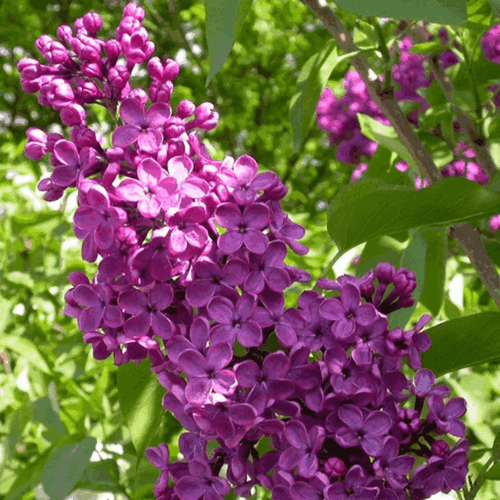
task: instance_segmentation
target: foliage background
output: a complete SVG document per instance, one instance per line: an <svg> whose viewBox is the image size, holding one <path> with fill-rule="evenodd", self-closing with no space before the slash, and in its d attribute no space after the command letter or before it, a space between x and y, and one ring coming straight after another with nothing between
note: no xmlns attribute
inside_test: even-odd
<svg viewBox="0 0 500 500"><path fill-rule="evenodd" d="M53 36L58 25L70 23L90 10L98 11L104 19L103 35L114 32L126 1L18 0L0 3L0 65L0 291L0 354L4 365L0 372L0 499L35 498L38 484L52 471L55 489L51 498L64 498L71 480L71 470L62 468L69 452L86 437L95 438L99 452L92 455L92 462L75 486L96 492L108 492L134 499L151 498L158 471L145 460L138 460L119 406L117 370L110 359L96 363L89 347L83 343L75 321L63 315L68 273L78 269L92 274L95 266L81 261L79 241L72 236L71 217L77 205L73 195L47 205L35 188L45 171L45 165L24 158L25 131L30 125L57 132L58 114L38 104L35 96L22 93L15 64L26 55L37 56L33 43L43 32ZM330 41L330 36L299 1L255 0L231 53L220 72L206 85L210 67L206 44L204 3L196 0L151 0L140 2L147 12L144 24L150 32L159 58L173 57L183 66L172 99L173 107L182 99L213 102L222 116L220 126L205 135L216 158L249 154L256 158L261 169L275 171L290 188L283 207L295 221L307 227L304 243L312 249L307 256L291 256L289 263L306 269L317 280L336 250L326 231L327 202L349 181L353 167L337 162L325 135L313 125L302 148L294 154L289 109L298 75L308 59ZM500 373L495 362L446 376L454 391L468 400L467 426L474 451L472 473L478 473L484 453L500 430ZM455 244L451 242L446 267L445 298L434 323L496 309L470 264ZM374 261L366 251L357 272L384 260L399 262L410 240L407 232L397 237L384 237L371 244ZM165 413L149 445L168 442L173 456L181 426ZM338 94L350 62L346 60L336 66L327 85ZM469 1L469 7L486 11L476 30L485 30L495 19L487 1ZM336 263L336 273L356 272L350 261L364 249L362 245ZM489 482L479 498L499 498L495 482ZM356 16L339 10L337 14L350 29L355 28ZM106 116L95 109L102 133L107 132ZM288 301L293 304L301 288L297 286L288 293ZM430 312L420 302L411 318ZM490 234L490 245L498 245L498 238ZM94 441L85 442L91 450Z"/></svg>

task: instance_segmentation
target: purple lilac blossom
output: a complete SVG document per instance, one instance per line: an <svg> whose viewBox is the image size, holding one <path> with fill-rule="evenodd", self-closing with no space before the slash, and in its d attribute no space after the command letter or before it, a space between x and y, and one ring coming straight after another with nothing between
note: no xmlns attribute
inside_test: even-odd
<svg viewBox="0 0 500 500"><path fill-rule="evenodd" d="M79 206L74 216L74 233L83 240L82 257L92 262L99 259L99 271L91 280L78 271L70 274L65 313L77 319L85 342L91 344L95 359L114 358L115 365L146 360L166 391L162 404L186 429L178 441L183 460L174 458L166 444L146 450L147 457L161 471L153 493L158 500L220 500L231 492L249 497L255 484L270 490L274 500L343 500L348 499L383 500L422 499L438 491L461 488L465 482L468 441L463 437L451 452L444 441L435 441L434 435L464 436L465 401L452 397L445 386L436 385L432 371L421 367L419 353L430 348L430 339L422 329L430 319L424 316L413 328L388 330L387 314L414 303L415 274L383 262L363 277L342 276L336 281L321 279L317 285L335 295L326 299L315 291L302 292L297 307L285 308L285 290L296 282L308 282L308 273L284 264L289 249L302 256L309 250L298 241L306 232L280 208L287 189L273 172L258 172L258 163L249 156L212 160L198 134L216 127L219 117L212 104L181 101L173 117L169 102L180 67L173 60L151 57L154 47L143 24L145 9L130 2L113 40L97 38L103 20L93 12L57 30L58 42L45 35L36 42L48 65L27 57L18 64L24 91L39 94L40 103L58 110L69 132L67 137L29 128L26 155L36 161L48 154L53 173L38 184L48 201L60 198L68 188L77 188ZM326 90L322 125L346 144L340 155L356 165L361 156L371 156L376 145L352 132L357 125L356 112L364 112L384 122L357 73L349 72L345 84L347 93L340 101ZM113 115L118 110L122 121L111 134L113 147L103 150L104 140L89 129L86 105L103 103ZM145 63L152 79L149 89L133 89L130 77L136 65ZM420 369L411 381L402 371L405 356L411 369ZM265 438L272 449L263 455L257 447ZM401 404L414 395L416 408L403 408ZM412 474L415 449L423 462ZM207 443L216 440L220 446L207 455ZM327 116L330 110L342 111L336 121ZM417 67L419 62L410 57L401 61ZM126 66L118 62L123 54Z"/></svg>

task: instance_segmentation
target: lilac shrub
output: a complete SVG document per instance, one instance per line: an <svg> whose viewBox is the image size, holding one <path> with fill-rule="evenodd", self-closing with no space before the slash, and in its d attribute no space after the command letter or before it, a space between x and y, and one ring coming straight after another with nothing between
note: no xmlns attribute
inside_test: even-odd
<svg viewBox="0 0 500 500"><path fill-rule="evenodd" d="M468 441L461 418L466 410L463 398L450 398L449 388L435 384L434 374L421 366L420 353L430 348L430 338L422 329L431 318L425 315L411 330L391 329L386 316L414 303L415 274L383 262L360 279L346 275L335 281L320 278L318 285L328 297L312 290L301 293L297 307L285 309L285 290L294 283L310 281L308 273L285 264L288 248L300 255L308 251L299 241L306 231L283 212L280 202L288 190L273 172L258 172L257 162L248 155L219 161L211 158L198 133L213 129L220 119L212 105L181 101L174 114L169 102L180 67L171 58L164 62L152 56L154 47L142 25L144 9L130 2L112 41L97 38L102 19L95 12L57 30L59 42L44 34L36 44L48 65L27 57L18 64L24 91L38 92L40 104L57 109L69 130L66 136L29 128L26 155L36 161L48 155L51 175L38 184L48 202L60 198L68 187L78 189L78 207L73 220L75 235L82 240L82 259L98 263L98 273L90 279L79 271L67 276L73 287L66 293L66 314L75 318L96 359L113 356L116 365L147 359L166 392L162 404L185 428L178 445L183 459L172 461L167 444L146 450L147 457L161 472L153 492L158 500L217 500L233 491L247 498L256 484L272 491L273 500L365 498L373 500L424 499L439 491L459 490L466 482ZM111 148L89 128L86 105L101 104L121 120L111 135ZM151 81L148 90L131 88L130 76L135 66L146 62ZM353 76L352 91L362 94L365 90ZM267 440L270 450L262 453L257 446ZM207 452L208 441L217 442L211 454Z"/></svg>

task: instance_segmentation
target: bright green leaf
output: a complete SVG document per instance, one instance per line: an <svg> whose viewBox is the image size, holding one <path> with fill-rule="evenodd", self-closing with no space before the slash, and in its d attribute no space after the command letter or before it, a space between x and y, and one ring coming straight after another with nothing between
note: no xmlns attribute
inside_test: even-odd
<svg viewBox="0 0 500 500"><path fill-rule="evenodd" d="M401 142L396 132L393 127L383 125L378 121L364 114L358 113L357 116L361 127L361 131L365 136L383 146L396 153L413 168L414 172L418 172L418 168L411 155L406 148Z"/></svg>
<svg viewBox="0 0 500 500"><path fill-rule="evenodd" d="M350 54L339 56L337 47L335 42L332 40L326 44L322 50L310 58L304 65L300 73L297 82L296 91L291 101L290 108L290 118L293 134L293 153L296 153L307 135L313 123L316 107L322 92L333 70L338 63L354 54Z"/></svg>
<svg viewBox="0 0 500 500"><path fill-rule="evenodd" d="M389 236L382 236L367 242L361 254L359 262L356 267L356 275L360 277L376 267L379 262L387 262L397 267L399 266L404 248L404 244Z"/></svg>
<svg viewBox="0 0 500 500"><path fill-rule="evenodd" d="M424 189L418 190L407 187L390 185L376 179L362 179L347 186L337 194L331 202L328 217L328 232L342 253L361 243L382 235L388 235L404 230L433 226L445 226L495 214L500 211L500 194L469 180L453 177L438 182Z"/></svg>
<svg viewBox="0 0 500 500"><path fill-rule="evenodd" d="M435 56L440 54L444 52L446 48L439 40L434 42L425 42L416 44L411 47L409 51L410 54L423 54Z"/></svg>
<svg viewBox="0 0 500 500"><path fill-rule="evenodd" d="M45 373L50 375L51 371L37 346L30 339L13 335L4 335L0 337L0 347L13 350L28 360L31 364Z"/></svg>
<svg viewBox="0 0 500 500"><path fill-rule="evenodd" d="M427 254L425 278L424 286L420 298L420 302L431 312L433 316L437 316L443 303L444 297L444 290L446 270L447 234L444 228L429 228L421 231L422 236L424 237L427 243Z"/></svg>
<svg viewBox="0 0 500 500"><path fill-rule="evenodd" d="M137 453L137 466L143 455L158 427L159 418L164 410L161 403L165 391L147 365L143 363L137 364L129 363L120 366L118 370L118 397L122 413L126 424L130 432L131 438Z"/></svg>
<svg viewBox="0 0 500 500"><path fill-rule="evenodd" d="M240 32L247 14L252 4L252 0L205 0L206 18L206 33L208 49L210 56L210 69L207 81L207 85L217 73L223 65L231 50L235 40Z"/></svg>
<svg viewBox="0 0 500 500"><path fill-rule="evenodd" d="M464 368L484 363L500 360L500 313L494 312L486 312L451 320L425 330L430 336L432 343L431 349L421 355L423 366L429 368L438 376Z"/></svg>
<svg viewBox="0 0 500 500"><path fill-rule="evenodd" d="M96 439L92 437L87 437L77 444L65 444L54 450L49 460L42 471L41 480L44 490L51 500L63 500L68 494L72 492L75 485L82 475L89 463L92 454L95 449L96 443Z"/></svg>
<svg viewBox="0 0 500 500"><path fill-rule="evenodd" d="M366 16L388 17L396 19L421 20L441 24L461 24L467 21L467 0L428 0L412 1L390 0L378 0L375 2L372 0L336 0L337 4L347 11Z"/></svg>

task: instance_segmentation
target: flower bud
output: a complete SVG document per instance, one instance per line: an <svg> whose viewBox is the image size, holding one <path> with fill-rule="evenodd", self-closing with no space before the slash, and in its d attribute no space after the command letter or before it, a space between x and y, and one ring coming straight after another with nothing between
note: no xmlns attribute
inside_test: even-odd
<svg viewBox="0 0 500 500"><path fill-rule="evenodd" d="M70 44L71 40L73 37L73 31L71 27L67 25L62 25L58 27L56 32L59 39L64 42Z"/></svg>
<svg viewBox="0 0 500 500"><path fill-rule="evenodd" d="M188 100L184 100L179 103L179 104L177 108L177 116L182 119L184 119L192 115L195 111L196 107L194 103L192 101Z"/></svg>
<svg viewBox="0 0 500 500"><path fill-rule="evenodd" d="M101 29L102 25L102 18L98 13L94 12L88 12L83 18L83 26L91 36L95 36L97 32Z"/></svg>
<svg viewBox="0 0 500 500"><path fill-rule="evenodd" d="M137 3L130 2L124 9L123 14L124 12L124 17L129 16L134 18L141 22L143 21L145 17L145 13L144 9L136 4Z"/></svg>
<svg viewBox="0 0 500 500"><path fill-rule="evenodd" d="M117 65L110 69L108 77L111 84L115 89L120 90L124 88L128 82L130 75L125 66L121 65Z"/></svg>
<svg viewBox="0 0 500 500"><path fill-rule="evenodd" d="M60 114L61 120L65 125L70 126L78 125L82 124L85 119L86 114L84 108L77 104L71 104L61 109Z"/></svg>

